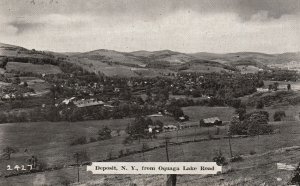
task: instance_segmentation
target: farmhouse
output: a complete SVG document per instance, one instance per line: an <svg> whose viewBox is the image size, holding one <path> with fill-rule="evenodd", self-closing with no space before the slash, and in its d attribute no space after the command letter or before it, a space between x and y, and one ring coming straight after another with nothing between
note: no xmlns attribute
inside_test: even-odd
<svg viewBox="0 0 300 186"><path fill-rule="evenodd" d="M213 126L217 125L221 125L222 123L222 121L217 117L213 117L209 118L200 120L200 126L205 127Z"/></svg>

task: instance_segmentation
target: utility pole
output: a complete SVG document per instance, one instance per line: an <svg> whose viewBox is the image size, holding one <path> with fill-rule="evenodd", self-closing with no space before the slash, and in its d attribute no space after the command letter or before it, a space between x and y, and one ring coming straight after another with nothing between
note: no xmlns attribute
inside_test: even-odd
<svg viewBox="0 0 300 186"><path fill-rule="evenodd" d="M231 139L231 135L229 133L228 138L229 146L230 150L230 154L231 158L233 157L232 152Z"/></svg>
<svg viewBox="0 0 300 186"><path fill-rule="evenodd" d="M77 167L77 182L79 182L79 153L75 153L74 155L75 155Z"/></svg>
<svg viewBox="0 0 300 186"><path fill-rule="evenodd" d="M175 174L170 174L172 175L167 175L167 179L166 186L176 186L177 179L177 175ZM168 163L169 161L168 146L168 139L166 138L165 142L166 146L165 144L166 148L166 156Z"/></svg>
<svg viewBox="0 0 300 186"><path fill-rule="evenodd" d="M169 158L168 149L168 139L166 137L165 141L166 153L167 162L169 162Z"/></svg>

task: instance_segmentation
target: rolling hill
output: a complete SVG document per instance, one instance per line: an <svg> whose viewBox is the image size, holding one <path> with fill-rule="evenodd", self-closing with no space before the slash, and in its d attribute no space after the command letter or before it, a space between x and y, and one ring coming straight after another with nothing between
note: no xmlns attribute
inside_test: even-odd
<svg viewBox="0 0 300 186"><path fill-rule="evenodd" d="M0 43L0 60L6 57L10 62L14 62L14 68L18 69L18 63L31 63L34 61L40 65L46 64L58 66L57 61L58 59L62 59L67 62L77 65L91 72L100 73L109 76L123 76L127 77L142 76L150 77L164 75L172 73L176 73L181 71L190 72L200 72L204 73L226 71L231 72L238 71L244 73L251 73L267 69L270 67L276 67L283 68L290 65L295 66L300 60L300 52L296 53L270 54L251 52L243 52L223 54L206 53L204 52L189 54L169 50L151 51L147 51L121 52L112 50L102 49L85 52L60 53L48 51L40 51L33 49L30 50L22 47ZM49 73L58 72L57 67L54 67ZM33 64L34 73L40 67L34 68ZM23 68L21 64L19 68Z"/></svg>

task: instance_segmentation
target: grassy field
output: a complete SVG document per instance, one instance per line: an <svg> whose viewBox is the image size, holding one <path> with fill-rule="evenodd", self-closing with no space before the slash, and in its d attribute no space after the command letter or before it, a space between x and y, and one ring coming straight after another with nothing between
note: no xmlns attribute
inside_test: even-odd
<svg viewBox="0 0 300 186"><path fill-rule="evenodd" d="M37 93L42 93L49 92L50 86L50 84L41 79L34 77L20 77L21 82L27 82L29 88L35 89L33 90Z"/></svg>
<svg viewBox="0 0 300 186"><path fill-rule="evenodd" d="M61 73L61 71L59 67L52 65L47 64L43 65L33 64L29 63L11 62L9 62L6 67L8 72L12 70L22 72L31 72L37 74L56 74Z"/></svg>
<svg viewBox="0 0 300 186"><path fill-rule="evenodd" d="M221 120L226 121L230 121L232 116L234 113L234 108L230 107L216 107L198 106L192 106L188 107L184 107L182 108L185 114L189 116L191 121L198 121L201 119L203 119L213 117L219 117Z"/></svg>

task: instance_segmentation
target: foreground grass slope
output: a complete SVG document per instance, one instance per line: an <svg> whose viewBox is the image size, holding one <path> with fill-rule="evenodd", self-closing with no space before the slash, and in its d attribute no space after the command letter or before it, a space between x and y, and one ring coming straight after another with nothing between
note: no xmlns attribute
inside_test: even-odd
<svg viewBox="0 0 300 186"><path fill-rule="evenodd" d="M119 152L112 149L121 149L140 150L145 142L151 147L164 142L165 133L156 140L148 140L125 146L122 143L122 137L117 137L110 140L71 147L65 142L69 139L76 133L71 132L84 126L84 132L91 134L100 126L96 123L86 123L74 124L71 130L71 124L57 124L55 131L49 127L44 127L44 130L40 130L38 126L28 128L27 126L20 127L23 132L18 135L22 138L18 139L13 135L19 132L8 127L2 127L2 136L1 140L6 144L13 144L21 146L32 144L31 152L38 152L41 161L45 161L53 165L55 164L76 163L72 155L77 150L85 149L90 157L91 161L95 161L105 159L108 153L112 153L112 156L117 156ZM279 149L293 146L300 143L300 126L299 122L287 122L282 122L270 123L276 128L280 130L280 133L272 135L267 135L237 139L232 139L232 146L233 154L242 154L245 160L239 163L230 163L226 169L231 169L235 172L218 176L228 182L247 182L250 186L251 180L254 180L258 173L271 171L271 172L288 180L288 175L276 171L274 166L276 162L294 163L298 161L299 151L287 152ZM189 143L175 146L171 145L169 149L171 161L211 161L217 151L221 150L226 159L230 157L228 139L221 139ZM48 185L60 185L65 180L71 182L75 182L76 178L76 169L73 167L67 167L60 170L13 177L2 179L0 183L21 183L21 181L30 185L35 181L41 179ZM101 184L104 185L107 181L112 185L117 185L124 177L128 184L136 182L146 185L156 184L164 182L164 176L159 176L159 182L150 179L152 176L116 176L92 175L86 171L83 165L80 172L82 183L89 182L93 185ZM113 161L166 161L165 152L165 148L159 148L147 152L134 154L117 159ZM216 180L209 177L179 176L179 185L217 185ZM167 134L171 137L171 142L175 142L183 140L184 135L188 135L190 140L197 132L197 139L203 138L207 137L207 129L203 130L199 129L193 132L184 129L177 137L176 132ZM10 163L20 163L26 161L21 152L13 155ZM35 135L40 138L38 141L27 141L32 134L31 130L38 131ZM261 181L268 181L268 175L260 174ZM115 125L111 123L112 128L120 126L125 126L116 121ZM3 136L4 132L11 135L12 136ZM1 166L4 167L7 162L3 161ZM68 131L64 135L59 131ZM210 133L214 134L214 129L212 128Z"/></svg>

